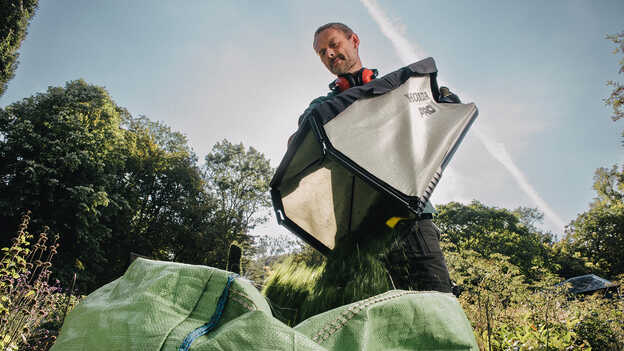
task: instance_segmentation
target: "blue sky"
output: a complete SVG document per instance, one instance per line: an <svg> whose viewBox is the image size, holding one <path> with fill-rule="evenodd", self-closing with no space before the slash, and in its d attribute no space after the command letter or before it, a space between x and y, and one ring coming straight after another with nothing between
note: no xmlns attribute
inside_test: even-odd
<svg viewBox="0 0 624 351"><path fill-rule="evenodd" d="M225 138L259 149L277 166L285 151L286 139L296 128L298 116L313 98L325 94L331 77L311 49L312 34L319 25L338 20L351 26L361 38L360 54L365 66L377 68L384 74L403 66L404 61L361 1L129 1L54 1L42 1L22 46L19 67L0 103L1 107L67 81L80 78L107 89L118 105L128 108L135 115L141 114L165 123L186 135L201 160L216 142ZM594 169L624 162L620 136L624 122L614 123L602 99L608 95L607 79L624 80L617 72L618 56L612 54L614 46L603 36L624 30L622 1L557 1L541 2L463 1L429 2L383 0L376 3L400 34L422 55L435 57L440 73L439 78L479 106L480 115L474 127L504 148L530 185L565 224L587 209L591 198ZM477 200L498 207L538 206L509 173L486 149L473 132L468 134L433 197L434 203ZM559 234L564 231L557 219L546 217L544 228ZM257 230L268 233L280 230L272 223Z"/></svg>

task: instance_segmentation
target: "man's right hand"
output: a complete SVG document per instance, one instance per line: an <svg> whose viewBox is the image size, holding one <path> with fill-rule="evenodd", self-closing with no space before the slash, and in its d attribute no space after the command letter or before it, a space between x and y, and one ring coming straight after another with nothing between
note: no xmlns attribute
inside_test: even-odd
<svg viewBox="0 0 624 351"><path fill-rule="evenodd" d="M444 103L461 103L461 101L458 96L450 91L448 87L440 87L439 92L440 90L440 95L439 102Z"/></svg>

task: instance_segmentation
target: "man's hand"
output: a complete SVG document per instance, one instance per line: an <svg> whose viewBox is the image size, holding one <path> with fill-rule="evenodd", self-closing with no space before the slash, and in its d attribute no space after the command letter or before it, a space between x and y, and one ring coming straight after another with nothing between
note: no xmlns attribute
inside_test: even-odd
<svg viewBox="0 0 624 351"><path fill-rule="evenodd" d="M461 101L458 96L450 91L449 88L445 87L440 87L439 92L440 90L440 95L439 102L444 103L461 103Z"/></svg>

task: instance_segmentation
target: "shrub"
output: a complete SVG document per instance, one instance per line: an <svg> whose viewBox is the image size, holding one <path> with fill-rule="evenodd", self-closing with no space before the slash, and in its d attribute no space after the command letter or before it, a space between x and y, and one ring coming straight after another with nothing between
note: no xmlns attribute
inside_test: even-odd
<svg viewBox="0 0 624 351"><path fill-rule="evenodd" d="M490 258L484 258L475 252L467 251L460 253L450 250L446 254L451 277L462 285L463 291L459 299L473 327L478 344L482 350L621 350L624 343L622 320L624 320L624 301L620 299L604 299L601 294L576 298L567 294L567 286L554 287L562 278L540 272L541 280L528 283L518 268L511 264L506 256L494 255Z"/></svg>
<svg viewBox="0 0 624 351"><path fill-rule="evenodd" d="M580 338L587 341L595 350L604 350L615 349L616 341L615 334L611 329L609 323L598 317L598 312L594 312L578 322L574 328L575 331Z"/></svg>

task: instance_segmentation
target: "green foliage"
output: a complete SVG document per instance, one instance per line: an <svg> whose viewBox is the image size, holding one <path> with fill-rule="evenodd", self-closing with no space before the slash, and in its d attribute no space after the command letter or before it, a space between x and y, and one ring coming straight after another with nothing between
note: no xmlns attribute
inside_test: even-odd
<svg viewBox="0 0 624 351"><path fill-rule="evenodd" d="M120 200L106 190L122 170L125 154L123 150L123 131L118 127L126 112L116 106L102 88L87 85L84 81L68 82L65 88L49 88L47 93L36 95L13 104L0 112L0 176L4 180L0 184L0 225L5 231L14 225L14 220L24 209L32 209L36 215L33 219L34 226L48 223L52 230L61 234L61 244L64 248L59 257L61 265L65 266L61 273L69 275L76 257L85 263L90 258L99 263L104 262L104 253L99 244L110 235L110 229L101 224L102 210L111 203L116 204ZM105 268L91 267L93 274Z"/></svg>
<svg viewBox="0 0 624 351"><path fill-rule="evenodd" d="M268 159L254 149L232 144L225 140L217 144L206 158L205 173L197 164L197 158L188 145L186 137L159 122L154 122L143 116L134 118L124 109L116 105L104 89L79 80L66 83L66 87L50 87L48 91L10 105L0 112L0 230L14 227L20 212L31 209L38 215L32 219L35 227L45 223L61 235L61 248L55 272L62 282L69 282L76 268L81 271L78 287L81 292L86 293L119 276L129 264L130 251L154 258L225 268L229 245L236 240L247 253L251 248L250 230L267 219L265 210L270 204L267 190L272 172Z"/></svg>
<svg viewBox="0 0 624 351"><path fill-rule="evenodd" d="M612 277L616 275L624 272L624 257L621 256L624 249L624 204L618 204L612 206L600 205L593 207L588 211L579 215L572 223L569 228L569 234L572 239L571 246L584 257L588 257L591 263L590 267L596 271L601 272L608 277Z"/></svg>
<svg viewBox="0 0 624 351"><path fill-rule="evenodd" d="M30 20L35 13L38 5L38 0L4 0L0 2L0 18L3 18L0 22L0 97L4 94L8 81L12 79L18 64L18 51L27 33L27 28Z"/></svg>
<svg viewBox="0 0 624 351"><path fill-rule="evenodd" d="M24 215L18 233L13 242L12 246L2 249L4 254L0 264L0 350L16 350L29 344L28 340L36 329L48 316L55 303L54 295L57 289L49 284L51 261L57 251L58 246L56 239L51 243L47 243L48 237L46 231L40 234L36 243L31 245L33 236L27 231L30 219L29 215Z"/></svg>
<svg viewBox="0 0 624 351"><path fill-rule="evenodd" d="M271 273L271 266L279 262L282 262L285 258L294 253L298 256L302 255L304 250L306 250L306 246L303 241L291 234L280 233L275 235L263 235L253 236L253 249L254 255L250 258L246 258L245 272L244 277L253 282L259 290L262 290L267 279Z"/></svg>
<svg viewBox="0 0 624 351"><path fill-rule="evenodd" d="M603 100L606 105L612 107L613 111L612 120L616 121L624 117L624 86L622 83L610 80L606 84L613 89L608 97ZM615 54L622 53L624 54L624 32L606 36L607 39L613 42L616 46L613 53ZM619 62L619 68L618 73L624 73L624 58L621 58ZM624 131L621 136L624 137ZM624 139L622 143L624 146Z"/></svg>
<svg viewBox="0 0 624 351"><path fill-rule="evenodd" d="M473 201L470 205L465 205L454 202L438 206L437 211L436 223L444 235L442 240L453 244L453 249L462 252L470 249L483 257L488 258L495 254L500 254L509 257L511 263L517 266L528 279L538 279L543 269L550 270L554 269L550 254L550 235L537 231L534 224L540 221L543 215L534 209L520 208L513 212L506 209L486 206L477 201Z"/></svg>
<svg viewBox="0 0 624 351"><path fill-rule="evenodd" d="M606 85L613 87L613 90L609 96L604 101L606 105L612 106L613 110L612 119L615 121L624 117L624 85L614 81L608 81ZM624 54L624 32L606 36L607 39L613 42L616 46L613 53L615 54L622 53ZM619 62L619 68L618 73L624 73L624 57Z"/></svg>
<svg viewBox="0 0 624 351"><path fill-rule="evenodd" d="M143 116L138 118L126 118L122 126L125 130L126 159L124 172L116 175L117 182L112 190L122 197L115 220L109 224L113 231L113 240L108 243L117 255L118 263L121 269L125 268L130 250L154 258L192 263L205 263L197 257L202 255L196 243L202 240L209 225L209 218L214 206L213 201L204 190L204 183L197 162L197 158L188 145L186 137L159 122L153 122Z"/></svg>
<svg viewBox="0 0 624 351"><path fill-rule="evenodd" d="M72 311L74 307L80 302L80 296L75 296L70 293L53 293L51 296L52 303L50 305L45 318L31 334L27 340L28 344L28 350L33 351L46 351L50 349L54 343L60 331L66 315Z"/></svg>
<svg viewBox="0 0 624 351"><path fill-rule="evenodd" d="M536 350L617 350L616 345L622 345L624 338L621 322L623 315L624 299L605 299L598 295L585 297L579 300L570 299L566 292L567 286L554 287L562 279L546 273L539 282L527 284L519 268L510 263L510 258L498 254L485 258L474 252L467 251L459 253L453 250L446 255L451 277L464 288L459 299L473 327L479 345L482 350Z"/></svg>
<svg viewBox="0 0 624 351"><path fill-rule="evenodd" d="M568 226L564 243L568 249L581 257L587 257L589 261L587 265L596 272L611 277L624 273L624 258L622 254L624 250L624 167L620 171L615 165L612 169L600 168L596 171L594 188L597 192L597 196L588 211L581 214Z"/></svg>
<svg viewBox="0 0 624 351"><path fill-rule="evenodd" d="M608 322L600 318L597 312L594 312L582 320L581 320L575 325L574 329L579 338L586 340L591 345L593 349L600 350L608 350L610 349L615 350L617 346L617 340L614 332L611 328Z"/></svg>
<svg viewBox="0 0 624 351"><path fill-rule="evenodd" d="M509 257L499 254L494 254L489 258L485 258L476 252L471 250L467 250L459 252L453 248L453 244L444 244L445 257L451 278L464 291L475 293L484 289L489 292L497 293L503 303L511 303L517 294L518 289L526 289L525 277L517 266L511 263ZM506 282L506 284L499 284L502 282Z"/></svg>
<svg viewBox="0 0 624 351"><path fill-rule="evenodd" d="M214 200L214 211L211 216L209 230L211 235L206 236L211 239L203 245L206 254L209 259L206 263L218 267L225 266L229 245L235 241L247 252L253 254L252 239L248 234L255 226L264 223L268 220L268 209L271 205L269 194L269 185L273 172L268 159L261 153L251 147L246 150L242 143L238 144L233 144L226 140L216 143L209 154L205 158L206 163L204 176L205 190Z"/></svg>
<svg viewBox="0 0 624 351"><path fill-rule="evenodd" d="M254 251L257 258L263 258L276 257L295 252L299 252L308 246L301 240L291 234L282 234L257 236L253 238L254 242Z"/></svg>
<svg viewBox="0 0 624 351"><path fill-rule="evenodd" d="M620 172L617 166L614 166L610 169L604 168L600 168L596 170L594 178L594 183L593 187L597 194L597 196L592 204L592 207L599 205L614 205L621 204L624 200L624 166Z"/></svg>
<svg viewBox="0 0 624 351"><path fill-rule="evenodd" d="M592 273L599 275L604 275L604 272L599 269L588 257L582 255L581 252L577 251L572 243L574 243L570 235L566 235L559 241L553 244L551 253L557 267L557 274L567 279L573 277Z"/></svg>
<svg viewBox="0 0 624 351"><path fill-rule="evenodd" d="M567 286L555 287L562 279L545 270L534 272L540 281L528 279L520 267L512 263L512 258L495 252L487 257L473 250L458 250L456 245L447 241L443 245L451 278L463 288L459 299L474 329L477 340L482 350L616 350L615 345L624 345L624 331L621 324L624 311L624 299L608 300L597 296L588 296L580 300L571 300L567 293ZM349 253L342 251L318 263L313 263L298 253L277 264L263 291L272 305L274 314L284 322L293 325L311 316L332 308L368 297L391 288L378 256L374 254L381 247L370 246L358 247L360 243L350 242L343 246L355 248ZM381 239L380 246L385 245Z"/></svg>
<svg viewBox="0 0 624 351"><path fill-rule="evenodd" d="M529 230L534 232L538 232L536 225L542 223L545 215L536 208L523 207L519 207L511 212L517 217L518 217L519 223L525 226Z"/></svg>
<svg viewBox="0 0 624 351"><path fill-rule="evenodd" d="M184 136L144 117L134 118L124 109L116 105L104 89L79 80L66 83L65 87L51 87L46 91L10 105L0 112L0 231L15 227L19 213L31 208L36 215L31 222L36 228L45 223L55 232L60 233L62 250L56 263L55 273L64 282L69 282L75 269L81 270L78 286L80 291L88 292L117 277L126 269L131 251L155 258L180 260L205 254L195 243L203 239L208 231L214 200L206 194L197 159L188 146Z"/></svg>

